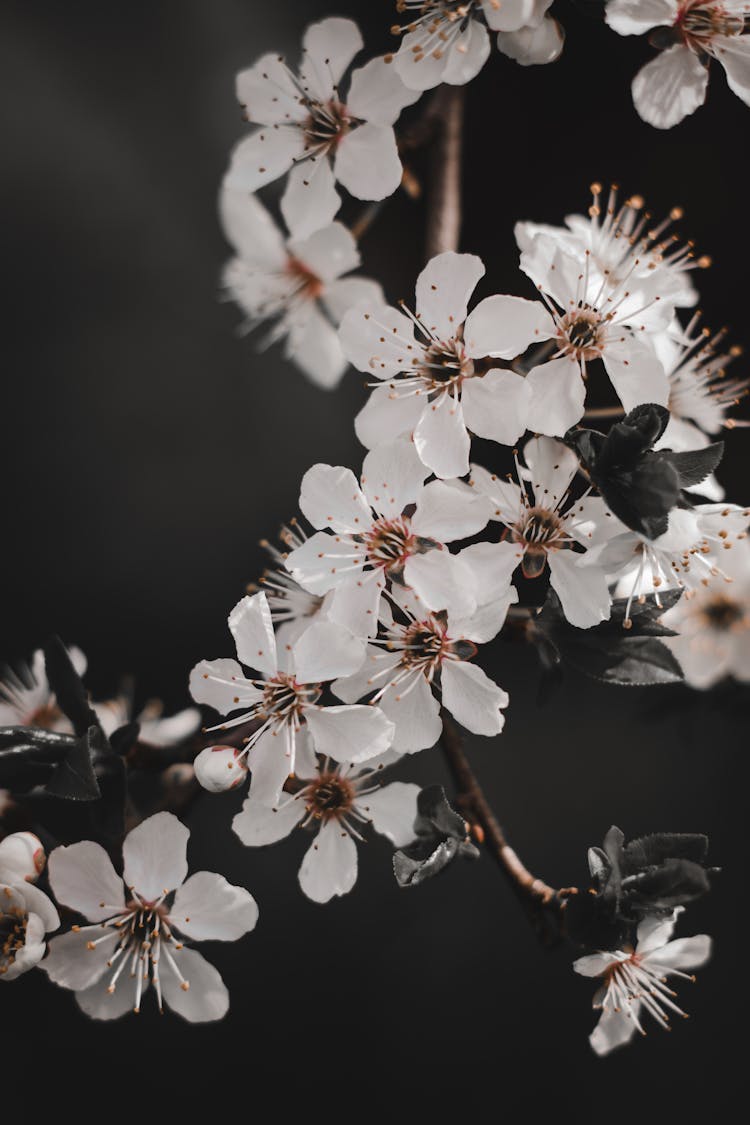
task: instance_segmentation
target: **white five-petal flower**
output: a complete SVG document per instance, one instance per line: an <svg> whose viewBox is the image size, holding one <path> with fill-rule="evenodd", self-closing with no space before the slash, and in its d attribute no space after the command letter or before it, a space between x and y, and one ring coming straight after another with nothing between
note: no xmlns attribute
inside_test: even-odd
<svg viewBox="0 0 750 1125"><path fill-rule="evenodd" d="M407 437L371 450L364 461L360 486L350 469L316 464L303 477L299 507L314 527L322 529L289 554L286 563L294 579L319 596L333 590L327 610L328 618L345 626L358 637L372 635L377 631L381 599L388 578L403 582L417 593L431 610L451 609L460 614L472 614L477 605L472 574L442 545L476 534L486 525L489 506L463 483L436 481L423 485L429 473ZM405 514L415 504L412 515Z"/></svg>
<svg viewBox="0 0 750 1125"><path fill-rule="evenodd" d="M315 838L306 853L299 871L299 882L304 893L315 902L324 903L351 890L357 878L357 852L355 840L362 841L361 829L369 823L399 848L413 840L419 786L396 781L381 787L376 780L378 766L362 769L346 765L340 766L326 760L300 776L301 787L294 793L283 793L278 805L271 808L255 798L252 787L240 813L234 817L233 829L245 845L254 846L272 844L287 836L298 825L317 830Z"/></svg>
<svg viewBox="0 0 750 1125"><path fill-rule="evenodd" d="M36 650L33 655L30 664L20 664L15 668L6 665L0 672L0 726L32 726L66 732L70 730L70 724L59 708L47 679L43 650ZM86 657L79 649L72 647L67 651L74 667L80 676L86 670Z"/></svg>
<svg viewBox="0 0 750 1125"><path fill-rule="evenodd" d="M291 170L281 205L286 223L295 237L305 238L332 221L341 203L335 184L337 180L357 199L382 200L398 188L402 173L393 126L402 109L417 100L418 93L407 88L383 58L376 58L353 72L346 98L340 88L341 78L364 43L356 24L349 19L329 18L306 28L300 72L296 75L279 55L267 54L237 77L237 94L249 121L262 127L235 147L227 181L232 188L253 192Z"/></svg>
<svg viewBox="0 0 750 1125"><path fill-rule="evenodd" d="M498 577L502 576L508 585L520 565L526 578L537 578L548 566L551 584L560 599L563 611L570 623L580 628L592 627L609 618L611 599L603 566L585 565L585 552L618 532L622 527L608 512L601 498L586 495L574 501L568 490L578 469L578 460L569 448L552 439L542 437L531 439L524 448L524 456L530 472L530 495L525 486L499 477L476 465L472 467L472 485L491 502L491 518L505 526L508 537L495 546L495 566Z"/></svg>
<svg viewBox="0 0 750 1125"><path fill-rule="evenodd" d="M695 978L684 971L702 967L711 955L711 939L705 934L670 941L679 909L667 918L652 916L645 918L638 927L636 948L599 952L583 956L574 962L574 970L583 976L604 978L593 999L593 1008L602 1010L601 1018L589 1041L596 1054L602 1056L630 1041L636 1031L645 1034L641 1018L647 1014L667 1031L672 1013L682 1017L687 1016L675 1003L676 993L666 984L669 977Z"/></svg>
<svg viewBox="0 0 750 1125"><path fill-rule="evenodd" d="M379 708L318 706L322 683L357 670L364 657L364 645L343 627L329 620L317 620L289 650L279 651L265 592L243 598L231 611L228 622L236 644L238 660L263 674L265 679L247 679L238 661L227 659L200 662L190 673L190 691L196 702L209 705L225 715L241 712L215 729L221 730L258 719L258 727L246 739L241 755L226 761L226 789L237 784L237 763L246 760L252 772L255 797L271 803L277 802L286 778L300 768L298 758L309 756L306 739L299 736L310 732L316 751L341 762L361 762L385 752L392 742L393 726ZM197 779L214 792L217 788L215 747L206 748L195 760Z"/></svg>
<svg viewBox="0 0 750 1125"><path fill-rule="evenodd" d="M662 49L659 55L644 66L635 77L632 86L633 101L641 118L655 127L665 129L674 126L702 105L706 96L709 74L708 64L712 58L720 62L724 69L730 89L746 104L750 106L750 35L745 33L746 20L750 15L749 0L610 0L606 7L605 18L610 27L621 35L638 35L651 32L650 41Z"/></svg>
<svg viewBox="0 0 750 1125"><path fill-rule="evenodd" d="M33 884L44 867L45 859L44 851L38 838L29 832L19 832L6 837L0 844L0 981L11 981L40 963L46 951L46 934L57 929L61 923L58 914L49 898Z"/></svg>
<svg viewBox="0 0 750 1125"><path fill-rule="evenodd" d="M229 997L219 972L198 952L185 946L184 939L234 941L255 928L259 908L247 890L229 884L222 875L202 871L188 878L187 849L189 830L171 813L161 812L145 820L129 833L123 845L123 878L117 874L107 853L97 843L85 841L54 849L49 858L49 880L58 902L83 915L91 925L75 927L51 942L43 967L52 981L75 992L79 1006L92 1018L110 1020L140 1009L143 994L153 985L160 1011L164 1004L192 1023L220 1020L228 1011Z"/></svg>
<svg viewBox="0 0 750 1125"><path fill-rule="evenodd" d="M542 305L512 297L486 298L467 317L467 306L472 293L485 271L478 256L448 252L433 257L419 276L416 287L416 314L384 306L362 306L349 312L342 320L340 335L344 352L356 368L381 380L355 422L356 435L370 449L404 432L413 432L414 444L422 460L439 478L455 478L469 472L470 433L508 445L514 444L526 429L531 390L529 381L493 361L515 359L540 333L535 330L549 319ZM505 317L495 318L494 303L502 300Z"/></svg>
<svg viewBox="0 0 750 1125"><path fill-rule="evenodd" d="M341 224L333 221L308 237L285 239L267 210L255 196L223 184L220 207L225 232L237 255L224 268L223 281L228 291L247 316L247 330L268 323L267 344L283 341L286 355L317 385L329 389L336 386L347 366L336 331L344 314L351 308L383 299L380 285L365 277L347 276L361 264L354 236Z"/></svg>

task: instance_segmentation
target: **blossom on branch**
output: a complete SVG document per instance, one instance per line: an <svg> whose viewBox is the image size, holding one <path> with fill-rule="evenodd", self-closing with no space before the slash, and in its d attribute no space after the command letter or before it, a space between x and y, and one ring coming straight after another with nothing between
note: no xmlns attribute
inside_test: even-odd
<svg viewBox="0 0 750 1125"><path fill-rule="evenodd" d="M237 253L223 271L223 282L229 294L247 316L247 331L268 324L268 330L260 347L283 341L285 355L317 385L329 389L338 383L347 366L336 332L344 313L360 304L382 301L382 290L377 283L365 277L347 276L361 264L354 236L341 224L333 221L306 238L285 239L261 201L244 190L239 191L224 184L219 205L225 233Z"/></svg>
<svg viewBox="0 0 750 1125"><path fill-rule="evenodd" d="M78 1005L90 1017L103 1020L116 1019L131 1010L139 1013L143 995L153 985L159 1010L166 1005L190 1022L206 1022L221 1019L229 1008L228 992L217 970L196 951L185 946L184 939L234 941L253 929L258 919L258 906L247 890L231 885L219 874L200 872L188 877L186 850L190 832L173 814L162 812L145 820L128 834L123 845L123 878L117 874L106 852L96 842L84 841L55 849L49 857L50 882L57 901L84 916L90 922L52 940L43 967L52 981L75 992Z"/></svg>
<svg viewBox="0 0 750 1125"><path fill-rule="evenodd" d="M403 108L415 102L420 94L407 88L383 58L376 58L353 72L346 98L339 87L343 76L364 43L356 24L348 19L330 18L309 26L305 32L299 73L293 72L280 55L268 54L237 76L237 95L249 122L262 126L235 147L226 181L231 189L253 192L290 171L281 206L285 220L294 237L305 238L332 221L342 202L335 186L336 180L358 199L379 200L391 195L400 185L402 171L393 126Z"/></svg>
<svg viewBox="0 0 750 1125"><path fill-rule="evenodd" d="M19 832L6 837L0 844L0 981L10 982L40 963L46 951L46 933L57 930L60 924L59 915L49 898L34 885L45 864L44 850L38 838L29 832Z"/></svg>
<svg viewBox="0 0 750 1125"><path fill-rule="evenodd" d="M640 35L650 31L649 40L661 53L641 69L632 83L632 94L636 110L644 121L660 129L671 128L700 107L705 100L708 85L710 60L717 60L724 68L730 89L746 104L750 106L750 36L746 32L750 9L749 0L608 0L604 17L610 27L621 35Z"/></svg>
<svg viewBox="0 0 750 1125"><path fill-rule="evenodd" d="M290 834L297 825L315 831L315 838L306 853L299 871L299 883L307 897L320 904L351 891L357 879L357 850L355 841L363 842L362 830L370 824L399 848L413 840L419 786L401 782L393 782L381 787L376 780L380 763L369 764L364 768L336 764L326 759L312 763L313 768L298 773L299 789L292 793L284 792L277 805L271 808L254 796L253 785L241 811L233 820L234 831L247 846L262 846L277 842Z"/></svg>

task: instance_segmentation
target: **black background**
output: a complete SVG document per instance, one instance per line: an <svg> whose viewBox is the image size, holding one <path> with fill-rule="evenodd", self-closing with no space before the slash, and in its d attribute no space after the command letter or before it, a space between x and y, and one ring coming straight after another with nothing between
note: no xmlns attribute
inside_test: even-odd
<svg viewBox="0 0 750 1125"><path fill-rule="evenodd" d="M157 3L47 2L2 4L2 96L3 455L2 652L4 659L28 654L53 628L87 651L94 694L112 693L122 673L135 673L140 696L161 695L172 709L185 704L187 670L198 658L232 654L225 613L263 566L257 540L295 512L299 477L314 460L358 466L361 456L350 422L365 393L352 373L335 395L316 390L275 352L261 355L235 332L240 313L218 300L217 274L226 255L214 203L231 144L244 130L233 95L233 73L270 48L294 55L306 21L333 13L357 17L372 53L389 48L390 3L172 0ZM615 821L631 836L657 829L708 831L714 860L725 869L710 898L689 911L680 933L709 930L717 939L714 961L682 995L693 1019L601 1062L588 1051L591 987L571 972L569 951L543 953L491 863L468 864L420 890L399 893L389 872L389 849L379 838L360 851L361 877L353 894L322 909L302 898L294 877L305 843L300 837L266 852L243 850L229 830L237 795L201 799L190 814L192 869L213 868L250 887L262 908L258 930L237 945L206 949L229 983L233 1010L219 1026L195 1028L151 1012L111 1025L90 1024L39 972L1 990L4 1072L55 1075L51 1087L77 1113L95 1112L94 1082L127 1088L138 1113L178 1107L204 1086L255 1114L264 1095L284 1113L311 1110L354 1118L375 1105L394 1118L453 1106L497 1119L508 1112L585 1121L717 1116L744 1088L744 874L747 861L744 718L720 698L696 697L683 688L626 692L570 678L552 703L538 709L533 654L500 642L483 655L484 665L512 694L506 732L495 742L473 739L471 754L513 842L532 868L557 885L584 881L586 849ZM524 70L494 53L468 92L463 249L481 253L488 270L481 292L530 292L518 271L512 224L521 217L554 222L587 206L590 181L615 179L645 196L658 216L678 202L687 210L686 231L716 264L698 277L707 323L746 333L748 111L714 72L707 106L675 130L660 133L639 122L630 102L629 81L650 50L566 6L567 48L558 65ZM362 247L367 272L383 281L390 299L410 295L422 260L423 206L400 196L391 200ZM748 501L742 432L731 436L723 477L736 501ZM445 779L436 750L406 763L399 775L424 782Z"/></svg>

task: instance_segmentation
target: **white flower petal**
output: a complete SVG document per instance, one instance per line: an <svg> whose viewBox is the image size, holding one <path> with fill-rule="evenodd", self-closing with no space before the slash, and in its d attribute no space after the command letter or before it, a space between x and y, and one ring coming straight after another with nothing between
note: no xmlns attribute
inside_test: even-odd
<svg viewBox="0 0 750 1125"><path fill-rule="evenodd" d="M329 616L331 620L346 628L357 637L374 636L377 632L381 595L386 583L379 568L363 572L359 577L348 579L337 586L333 593L329 608Z"/></svg>
<svg viewBox="0 0 750 1125"><path fill-rule="evenodd" d="M378 447L367 454L364 460L361 479L362 487L370 505L379 515L390 518L400 515L406 506L419 500L424 481L430 474L419 456L412 439L402 437Z"/></svg>
<svg viewBox="0 0 750 1125"><path fill-rule="evenodd" d="M314 621L293 647L293 665L296 680L303 684L324 682L355 673L361 666L365 657L365 644L345 627L331 620Z"/></svg>
<svg viewBox="0 0 750 1125"><path fill-rule="evenodd" d="M531 482L536 503L545 507L557 508L570 486L578 469L578 460L574 452L560 442L547 437L531 438L524 447L524 458L531 473Z"/></svg>
<svg viewBox="0 0 750 1125"><path fill-rule="evenodd" d="M83 1012L90 1018L100 1020L115 1020L134 1010L135 994L135 983L127 972L120 977L113 993L109 993L110 974L103 975L93 984L76 992L76 1001ZM148 990L149 984L144 980L144 991Z"/></svg>
<svg viewBox="0 0 750 1125"><path fill-rule="evenodd" d="M251 794L244 802L241 811L235 815L231 827L245 846L265 846L275 843L288 836L306 815L305 801L286 796L273 808L259 801Z"/></svg>
<svg viewBox="0 0 750 1125"><path fill-rule="evenodd" d="M395 726L393 749L400 753L413 753L434 746L441 734L440 706L423 674L417 670L410 678L387 690L381 700L382 709Z"/></svg>
<svg viewBox="0 0 750 1125"><path fill-rule="evenodd" d="M527 414L532 395L531 388L525 378L508 370L491 370L482 377L467 380L462 389L462 402L465 424L475 435L512 447L527 429Z"/></svg>
<svg viewBox="0 0 750 1125"><path fill-rule="evenodd" d="M655 27L672 25L679 11L679 3L675 0L609 0L605 9L605 19L609 26L620 35L641 35Z"/></svg>
<svg viewBox="0 0 750 1125"><path fill-rule="evenodd" d="M471 570L475 587L476 600L479 605L495 601L504 597L509 591L512 577L522 558L522 553L519 545L506 540L496 543L484 542L472 545L459 552L458 559Z"/></svg>
<svg viewBox="0 0 750 1125"><path fill-rule="evenodd" d="M364 551L349 537L332 535L321 531L312 536L287 556L286 565L292 577L311 593L321 595L344 584L356 581L351 569L356 563L355 554L364 565L365 557ZM346 620L336 617L343 624L347 624Z"/></svg>
<svg viewBox="0 0 750 1125"><path fill-rule="evenodd" d="M490 356L496 358L512 359L521 354L532 344L541 342L555 335L554 321L542 302L506 295L494 295L482 300L467 318L464 333L467 354L477 358Z"/></svg>
<svg viewBox="0 0 750 1125"><path fill-rule="evenodd" d="M304 857L299 872L299 883L306 896L317 903L326 903L334 897L346 894L353 888L357 877L357 851L353 839L334 819L323 825Z"/></svg>
<svg viewBox="0 0 750 1125"><path fill-rule="evenodd" d="M460 400L446 391L442 393L433 401L426 404L413 435L414 443L421 459L439 478L452 478L464 476L469 470L470 439L467 432Z"/></svg>
<svg viewBox="0 0 750 1125"><path fill-rule="evenodd" d="M411 556L407 561L404 570L404 581L417 595L427 608L433 611L447 610L451 616L465 616L474 612L477 606L472 572L446 550L435 549L420 555Z"/></svg>
<svg viewBox="0 0 750 1125"><path fill-rule="evenodd" d="M332 692L344 703L353 704L369 695L388 682L385 673L386 669L394 669L399 662L399 656L395 653L389 653L371 645L367 649L366 659L359 671L352 675L335 681L331 686ZM379 677L373 680L375 676Z"/></svg>
<svg viewBox="0 0 750 1125"><path fill-rule="evenodd" d="M664 967L667 971L674 970L682 971L700 968L710 959L712 947L712 942L710 937L704 934L675 940L669 943L648 956L648 967L659 966Z"/></svg>
<svg viewBox="0 0 750 1125"><path fill-rule="evenodd" d="M350 311L344 316L339 329L339 335L344 354L357 369L381 379L386 379L412 366L412 360L421 354L421 350L415 342L412 322L396 309L384 305L358 308Z"/></svg>
<svg viewBox="0 0 750 1125"><path fill-rule="evenodd" d="M308 270L327 285L343 274L357 268L360 263L360 256L356 242L349 230L339 222L332 222L307 237L291 239L288 244L288 248L293 258L303 263Z"/></svg>
<svg viewBox="0 0 750 1125"><path fill-rule="evenodd" d="M661 53L638 72L632 83L632 94L635 108L643 120L655 127L664 129L671 128L696 110L704 102L708 83L708 70L686 45L678 44Z"/></svg>
<svg viewBox="0 0 750 1125"><path fill-rule="evenodd" d="M551 0L545 0L540 4L538 0L482 0L482 5L489 29L501 31L514 31L527 26L538 26L545 10L550 6Z"/></svg>
<svg viewBox="0 0 750 1125"><path fill-rule="evenodd" d="M422 27L403 35L400 47L394 58L392 66L407 87L420 91L433 88L441 82L449 60L449 53L430 50L423 54L416 50L424 44L425 33Z"/></svg>
<svg viewBox="0 0 750 1125"><path fill-rule="evenodd" d="M566 619L577 628L588 629L610 618L611 599L604 570L594 566L582 567L579 563L582 557L571 550L559 550L548 553L547 560L549 565L551 585L559 597Z"/></svg>
<svg viewBox="0 0 750 1125"><path fill-rule="evenodd" d="M262 591L254 595L242 598L234 607L228 616L228 625L235 641L238 659L249 667L271 675L277 671L278 666L275 640L272 620L265 593Z"/></svg>
<svg viewBox="0 0 750 1125"><path fill-rule="evenodd" d="M441 677L444 705L462 726L474 733L490 736L502 732L505 720L502 710L509 704L508 694L496 684L477 666L472 663L445 661L442 668Z"/></svg>
<svg viewBox="0 0 750 1125"><path fill-rule="evenodd" d="M258 739L248 753L248 765L252 773L251 791L255 799L272 807L277 806L281 797L282 788L288 777L295 772L295 739L286 726L278 729L267 729Z"/></svg>
<svg viewBox="0 0 750 1125"><path fill-rule="evenodd" d="M489 505L485 497L469 486L441 481L433 481L424 488L411 521L412 529L417 535L445 543L469 537L479 532L486 526L489 514Z"/></svg>
<svg viewBox="0 0 750 1125"><path fill-rule="evenodd" d="M500 52L516 61L519 65L526 66L550 64L560 57L564 46L565 34L564 30L557 20L551 17L546 17L538 27L525 26L516 31L499 32L497 38L497 46Z"/></svg>
<svg viewBox="0 0 750 1125"><path fill-rule="evenodd" d="M341 199L335 188L335 177L327 156L312 156L295 164L289 175L285 191L281 201L281 210L285 221L291 233L297 238L306 239L321 228L329 225L340 208Z"/></svg>
<svg viewBox="0 0 750 1125"><path fill-rule="evenodd" d="M471 483L474 488L488 498L491 503L490 517L510 526L517 522L521 516L523 510L521 489L519 485L490 473L482 467L476 464L471 465Z"/></svg>
<svg viewBox="0 0 750 1125"><path fill-rule="evenodd" d="M52 939L49 944L48 953L41 966L53 982L63 987L78 991L87 988L102 976L121 936L116 930L104 931L101 926L96 925L69 932ZM88 947L88 942L97 942L93 949Z"/></svg>
<svg viewBox="0 0 750 1125"><path fill-rule="evenodd" d="M321 299L333 322L338 326L341 322L344 316L350 309L377 306L384 303L382 287L372 279L356 276L348 276L334 281L328 285Z"/></svg>
<svg viewBox="0 0 750 1125"><path fill-rule="evenodd" d="M313 526L318 528L331 527L334 531L360 534L367 530L373 520L369 506L352 471L345 467L316 464L307 471L302 480L299 504L303 513Z"/></svg>
<svg viewBox="0 0 750 1125"><path fill-rule="evenodd" d="M47 895L36 887L26 882L21 887L27 910L37 916L43 927L43 933L39 936L43 939L44 934L55 931L60 925L60 917L55 907ZM29 940L29 935L27 931L27 943Z"/></svg>
<svg viewBox="0 0 750 1125"><path fill-rule="evenodd" d="M397 397L390 386L386 385L372 389L368 401L355 418L355 432L360 442L368 449L373 449L384 443L388 443L401 434L411 434L423 412L423 399L416 395Z"/></svg>
<svg viewBox="0 0 750 1125"><path fill-rule="evenodd" d="M110 917L126 904L122 879L117 875L107 854L101 846L91 841L82 841L71 845L58 847L50 854L48 868L50 884L57 902L83 915L91 921L98 922Z"/></svg>
<svg viewBox="0 0 750 1125"><path fill-rule="evenodd" d="M247 191L234 189L225 181L222 185L219 202L220 215L225 235L245 263L269 273L282 271L287 264L288 256L281 232L268 211L256 196Z"/></svg>
<svg viewBox="0 0 750 1125"><path fill-rule="evenodd" d="M490 42L487 30L477 19L469 18L446 55L447 60L442 76L444 82L454 85L463 85L472 80L482 68L490 53Z"/></svg>
<svg viewBox="0 0 750 1125"><path fill-rule="evenodd" d="M170 924L174 924L181 933L195 941L210 940L235 941L255 928L258 917L258 907L252 896L246 889L232 885L220 874L202 871L191 876L178 890L169 913Z"/></svg>
<svg viewBox="0 0 750 1125"><path fill-rule="evenodd" d="M400 782L393 782L359 799L355 803L357 810L370 819L376 831L388 837L396 847L403 847L415 838L414 824L417 813L417 799L421 789L418 785Z"/></svg>
<svg viewBox="0 0 750 1125"><path fill-rule="evenodd" d="M160 812L146 819L128 834L123 844L124 880L127 888L134 888L141 898L147 901L155 901L184 882L188 870L186 853L190 832L172 813Z"/></svg>
<svg viewBox="0 0 750 1125"><path fill-rule="evenodd" d="M318 308L311 308L307 317L292 319L286 345L286 354L305 375L315 384L323 389L328 390L337 386L349 364L343 354L336 330L326 316L322 314Z"/></svg>
<svg viewBox="0 0 750 1125"><path fill-rule="evenodd" d="M380 708L366 705L342 705L308 710L306 717L316 750L320 754L340 763L365 761L385 752L392 745L394 730L393 725L386 717Z"/></svg>
<svg viewBox="0 0 750 1125"><path fill-rule="evenodd" d="M254 192L277 179L291 168L295 160L301 157L304 151L304 136L299 128L292 126L272 126L259 129L239 142L233 151L225 182L230 189Z"/></svg>
<svg viewBox="0 0 750 1125"><path fill-rule="evenodd" d="M226 658L210 661L202 661L191 670L189 684L191 695L196 702L210 706L224 715L241 708L250 708L262 698L262 693L246 679L240 666L235 660Z"/></svg>
<svg viewBox="0 0 750 1125"><path fill-rule="evenodd" d="M442 340L447 341L455 337L459 328L466 319L468 302L476 286L485 273L485 268L480 258L472 254L463 254L447 251L434 256L419 274L416 285L416 306L417 314L428 330Z"/></svg>
<svg viewBox="0 0 750 1125"><path fill-rule="evenodd" d="M403 170L398 152L394 131L391 126L365 124L359 126L343 137L338 146L334 162L334 170L337 179L354 197L363 200L380 200L392 195L400 185Z"/></svg>
<svg viewBox="0 0 750 1125"><path fill-rule="evenodd" d="M262 57L252 66L238 73L236 80L236 94L250 121L268 125L283 124L291 122L304 122L307 116L307 109L300 99L299 92L283 59L278 54L268 53Z"/></svg>
<svg viewBox="0 0 750 1125"><path fill-rule="evenodd" d="M191 1023L216 1021L224 1017L229 1007L228 992L218 971L198 952L189 948L184 948L172 954L182 977L176 974L165 958L160 959L161 988L164 1000L168 1007ZM188 983L189 989L184 989L182 980Z"/></svg>
<svg viewBox="0 0 750 1125"><path fill-rule="evenodd" d="M476 643L486 643L493 639L504 626L510 606L518 602L518 594L516 588L510 585L497 600L479 606L473 614L460 618L450 616L450 630L453 637L466 639Z"/></svg>
<svg viewBox="0 0 750 1125"><path fill-rule="evenodd" d="M596 1027L589 1037L589 1041L592 1048L598 1056L604 1056L616 1048L627 1044L636 1032L636 1026L633 1014L637 1017L641 1006L640 1001L635 1000L619 1011L609 1010L603 1013Z"/></svg>
<svg viewBox="0 0 750 1125"><path fill-rule="evenodd" d="M387 56L380 56L371 60L362 67L353 71L349 90L346 101L348 111L354 116L377 125L387 126L395 123L403 108L416 102L422 93L405 86L392 64L385 61Z"/></svg>
<svg viewBox="0 0 750 1125"><path fill-rule="evenodd" d="M648 344L629 336L607 345L603 357L604 366L615 390L626 412L643 403L655 403L666 406L669 401L670 385L662 364Z"/></svg>
<svg viewBox="0 0 750 1125"><path fill-rule="evenodd" d="M309 25L305 32L303 40L303 56L300 72L304 84L309 85L310 91L316 100L328 101L338 92L338 84L352 60L365 44L356 23L350 19L331 17Z"/></svg>
<svg viewBox="0 0 750 1125"><path fill-rule="evenodd" d="M561 357L533 367L526 378L533 394L528 409L527 426L533 431L552 436L562 435L582 417L585 403L585 387L578 364L574 358Z"/></svg>

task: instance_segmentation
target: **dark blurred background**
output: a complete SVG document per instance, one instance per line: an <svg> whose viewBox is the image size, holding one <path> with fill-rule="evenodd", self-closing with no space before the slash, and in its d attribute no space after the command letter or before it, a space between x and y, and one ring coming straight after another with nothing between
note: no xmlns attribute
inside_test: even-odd
<svg viewBox="0 0 750 1125"><path fill-rule="evenodd" d="M388 49L392 5L341 0L194 0L4 3L0 36L4 402L2 447L6 544L2 557L0 660L26 656L52 629L87 652L94 694L109 695L130 672L142 698L159 694L172 709L185 705L187 671L198 658L231 654L225 614L264 565L257 540L295 512L300 475L316 460L360 466L351 420L364 397L361 377L351 373L334 395L316 390L275 351L261 355L236 332L240 312L218 300L218 274L227 252L216 218L216 192L232 144L244 130L233 94L234 73L270 48L295 56L305 23L331 13L357 17L372 53ZM693 1019L600 1062L589 1051L591 984L571 972L569 951L540 951L512 896L489 861L457 868L420 890L399 893L390 873L390 850L380 838L360 851L360 880L353 894L322 909L304 899L295 882L302 838L266 851L243 850L229 830L237 795L201 799L190 813L192 866L218 869L252 889L262 909L257 932L234 946L207 949L230 985L233 1010L221 1025L198 1029L150 1012L114 1025L91 1025L41 973L1 989L5 1069L37 1075L51 1068L75 1111L95 1074L176 1108L204 1086L255 1108L260 1095L283 1111L436 1113L454 1104L496 1119L511 1110L544 1120L654 1120L665 1112L698 1122L744 1092L743 1001L746 841L745 717L734 696L697 697L684 688L618 692L569 676L553 701L539 709L534 654L500 642L484 655L484 665L512 694L505 734L496 742L473 740L472 758L516 848L532 869L556 885L585 881L585 852L615 821L631 836L658 829L709 831L714 861L725 869L709 899L690 909L680 933L710 931L717 939L714 961L681 996ZM560 5L569 38L561 62L525 70L495 53L468 90L463 249L481 253L488 270L481 292L530 292L518 270L512 224L520 217L555 222L586 207L594 178L645 195L656 216L682 204L685 231L716 264L698 278L707 324L747 333L747 111L714 68L707 107L667 134L641 124L630 103L629 82L649 50L644 41L622 39L580 11ZM362 245L366 272L382 280L389 297L410 296L423 259L423 207L400 194L390 201ZM722 476L734 500L746 502L747 448L739 432L731 437ZM401 768L400 776L426 782L446 779L438 752L425 752Z"/></svg>

